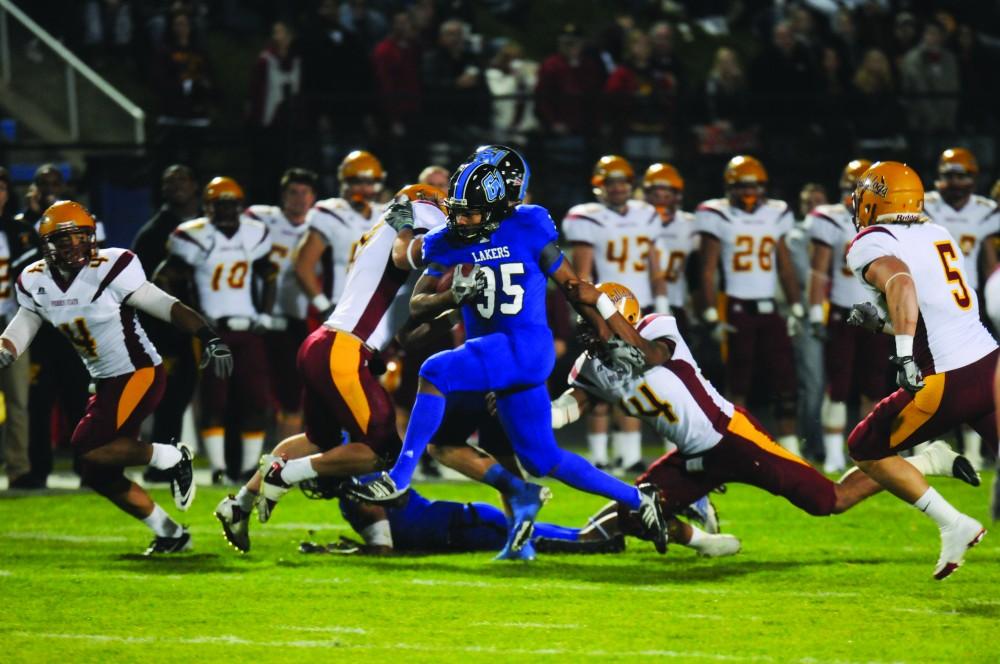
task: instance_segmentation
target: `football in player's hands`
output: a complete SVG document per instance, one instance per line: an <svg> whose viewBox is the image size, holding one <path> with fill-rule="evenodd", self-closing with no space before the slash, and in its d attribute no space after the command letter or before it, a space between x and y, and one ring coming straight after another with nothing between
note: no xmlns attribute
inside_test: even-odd
<svg viewBox="0 0 1000 664"><path fill-rule="evenodd" d="M487 285L485 274L477 264L458 264L451 273L452 279L450 288L455 302L460 303L466 302L485 290Z"/></svg>

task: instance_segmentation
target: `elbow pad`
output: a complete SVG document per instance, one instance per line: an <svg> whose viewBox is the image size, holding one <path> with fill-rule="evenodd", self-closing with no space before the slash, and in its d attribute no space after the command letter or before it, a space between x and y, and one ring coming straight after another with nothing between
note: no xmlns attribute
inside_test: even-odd
<svg viewBox="0 0 1000 664"><path fill-rule="evenodd" d="M566 391L551 403L552 411L552 423L553 429L558 429L579 419L581 414L579 404L573 394L572 396L572 389Z"/></svg>

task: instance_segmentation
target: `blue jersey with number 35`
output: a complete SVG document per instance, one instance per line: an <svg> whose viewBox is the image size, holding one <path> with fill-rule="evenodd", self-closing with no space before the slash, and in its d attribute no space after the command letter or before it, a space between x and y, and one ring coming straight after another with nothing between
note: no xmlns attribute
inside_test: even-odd
<svg viewBox="0 0 1000 664"><path fill-rule="evenodd" d="M546 314L546 291L548 275L555 271L563 260L561 256L544 272L540 260L543 248L558 239L558 231L546 208L533 205L521 205L499 224L499 229L489 238L480 242L464 243L448 234L446 227L441 227L423 236L423 259L428 265L427 274L440 276L454 266L465 263L476 263L483 269L487 283L487 291L462 307L467 338L474 338L497 332L508 333L534 327L544 328L551 340Z"/></svg>

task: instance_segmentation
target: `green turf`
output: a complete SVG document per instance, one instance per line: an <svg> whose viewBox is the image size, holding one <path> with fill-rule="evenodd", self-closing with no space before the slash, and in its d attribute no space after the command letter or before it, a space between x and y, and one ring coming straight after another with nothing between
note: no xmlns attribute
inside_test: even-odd
<svg viewBox="0 0 1000 664"><path fill-rule="evenodd" d="M938 552L938 535L931 521L887 495L878 496L843 517L812 518L756 489L734 486L716 499L726 531L742 536L744 551L731 559L705 560L676 545L662 558L646 543L631 540L626 554L614 556L548 556L533 563L495 563L485 554L382 558L305 556L295 550L312 524L329 523L314 538L327 542L346 532L334 505L290 494L267 527L254 523L252 553L242 557L226 547L211 512L222 491L204 488L186 518L196 538L194 554L150 560L136 555L148 541L147 531L90 493L0 499L0 662L300 661L460 661L464 662L671 659L683 661L923 662L1000 660L999 538L988 536L950 580L935 583L930 577ZM603 502L554 484L555 499L542 511L546 521L577 525ZM941 480L936 485L961 508L985 521L988 491ZM428 497L490 500L491 492L477 484L426 485ZM154 497L173 508L165 490Z"/></svg>

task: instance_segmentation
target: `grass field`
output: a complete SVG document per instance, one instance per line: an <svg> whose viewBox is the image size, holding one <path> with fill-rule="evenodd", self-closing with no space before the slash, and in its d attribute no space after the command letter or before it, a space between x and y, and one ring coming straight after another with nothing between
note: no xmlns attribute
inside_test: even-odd
<svg viewBox="0 0 1000 664"><path fill-rule="evenodd" d="M707 561L676 545L662 558L646 543L631 540L627 553L614 556L548 556L533 563L495 563L485 554L381 558L300 555L295 547L313 529L317 540L330 541L346 531L334 504L290 494L267 527L254 523L252 553L241 557L226 546L211 512L223 491L201 486L197 502L184 519L196 537L194 553L151 560L137 555L148 541L147 531L90 493L0 499L0 662L233 661L423 661L613 661L636 660L807 662L1000 662L1000 595L1000 537L989 535L951 579L937 583L930 577L938 552L938 534L931 521L887 495L878 496L842 517L815 519L758 490L734 485L726 495L716 497L725 530L743 538L743 552L732 558ZM570 525L579 524L603 502L554 484L555 498L542 512L545 520ZM951 480L936 484L957 505L986 523L988 484L976 490ZM478 485L442 483L421 487L429 498L491 500L490 491ZM167 491L155 491L155 498L173 510Z"/></svg>

